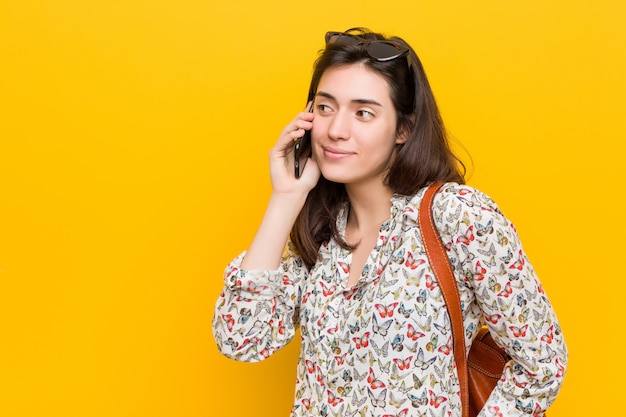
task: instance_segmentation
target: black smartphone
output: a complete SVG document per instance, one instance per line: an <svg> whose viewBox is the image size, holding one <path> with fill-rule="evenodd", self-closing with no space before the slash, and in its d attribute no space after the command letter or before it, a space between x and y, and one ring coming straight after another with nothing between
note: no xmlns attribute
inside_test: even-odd
<svg viewBox="0 0 626 417"><path fill-rule="evenodd" d="M299 179L305 167L308 160L312 153L311 142L311 131L307 130L304 135L296 140L294 148L294 173L296 178ZM308 110L309 112L313 112L313 104L312 102Z"/></svg>

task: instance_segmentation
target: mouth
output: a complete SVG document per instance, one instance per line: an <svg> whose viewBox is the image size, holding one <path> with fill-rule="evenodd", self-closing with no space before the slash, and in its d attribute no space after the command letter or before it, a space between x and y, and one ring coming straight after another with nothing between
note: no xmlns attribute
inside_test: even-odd
<svg viewBox="0 0 626 417"><path fill-rule="evenodd" d="M347 157L353 154L352 152L345 150L333 147L329 147L326 146L322 147L324 155L325 156L330 159L339 159Z"/></svg>

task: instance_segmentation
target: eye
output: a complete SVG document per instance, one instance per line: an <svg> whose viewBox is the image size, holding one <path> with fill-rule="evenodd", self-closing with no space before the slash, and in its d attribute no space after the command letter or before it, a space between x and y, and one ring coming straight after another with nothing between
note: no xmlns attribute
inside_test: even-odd
<svg viewBox="0 0 626 417"><path fill-rule="evenodd" d="M358 110L357 110L356 114L359 118L363 119L368 120L374 117L374 113L368 110L362 109Z"/></svg>
<svg viewBox="0 0 626 417"><path fill-rule="evenodd" d="M326 113L331 111L331 107L325 104L319 104L317 106L319 113Z"/></svg>

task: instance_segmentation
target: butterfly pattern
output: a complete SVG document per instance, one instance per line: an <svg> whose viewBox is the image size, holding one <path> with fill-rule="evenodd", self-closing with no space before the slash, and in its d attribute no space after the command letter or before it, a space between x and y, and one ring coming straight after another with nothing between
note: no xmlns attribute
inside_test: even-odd
<svg viewBox="0 0 626 417"><path fill-rule="evenodd" d="M225 285L215 306L213 332L220 352L233 359L252 362L263 360L289 343L299 330L301 350L291 416L395 416L422 415L431 417L461 416L459 387L452 346L451 324L440 289L426 256L417 220L424 189L413 196L393 195L390 219L381 226L379 238L356 285L346 287L351 263L351 252L340 247L332 240L321 245L317 262L309 271L288 242L279 270L244 270L239 267L245 251L231 262L225 270ZM522 247L515 228L488 196L470 186L448 183L439 190L434 200L433 215L456 276L464 317L466 343L467 347L482 325L487 325L496 342L506 348L512 358L496 388L479 416L542 416L558 394L567 367L567 350L556 315ZM344 233L347 217L345 209L338 220L339 230Z"/></svg>

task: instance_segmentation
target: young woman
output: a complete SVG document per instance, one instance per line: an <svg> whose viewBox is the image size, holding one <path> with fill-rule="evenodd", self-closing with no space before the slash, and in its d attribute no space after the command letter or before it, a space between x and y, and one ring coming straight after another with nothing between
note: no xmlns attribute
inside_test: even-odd
<svg viewBox="0 0 626 417"><path fill-rule="evenodd" d="M507 350L512 359L480 416L541 416L558 394L565 373L567 351L555 313L523 250L514 228L488 196L464 184L461 165L451 152L436 104L418 56L402 39L355 29L342 33L328 32L325 48L316 62L309 92L312 111L304 111L286 126L270 154L273 191L264 218L249 249L233 260L225 271L225 285L216 305L213 328L221 353L239 361L261 361L286 345L299 328L302 345L298 367L292 416L410 416L461 416L460 392L454 359L449 315L424 249L417 217L424 190L432 182L445 182L435 196L433 211L436 227L446 247L454 271L463 308L466 345L470 345L479 328L485 323L496 342ZM294 160L294 141L310 136L311 158ZM297 176L293 169L296 160L299 164Z"/></svg>

